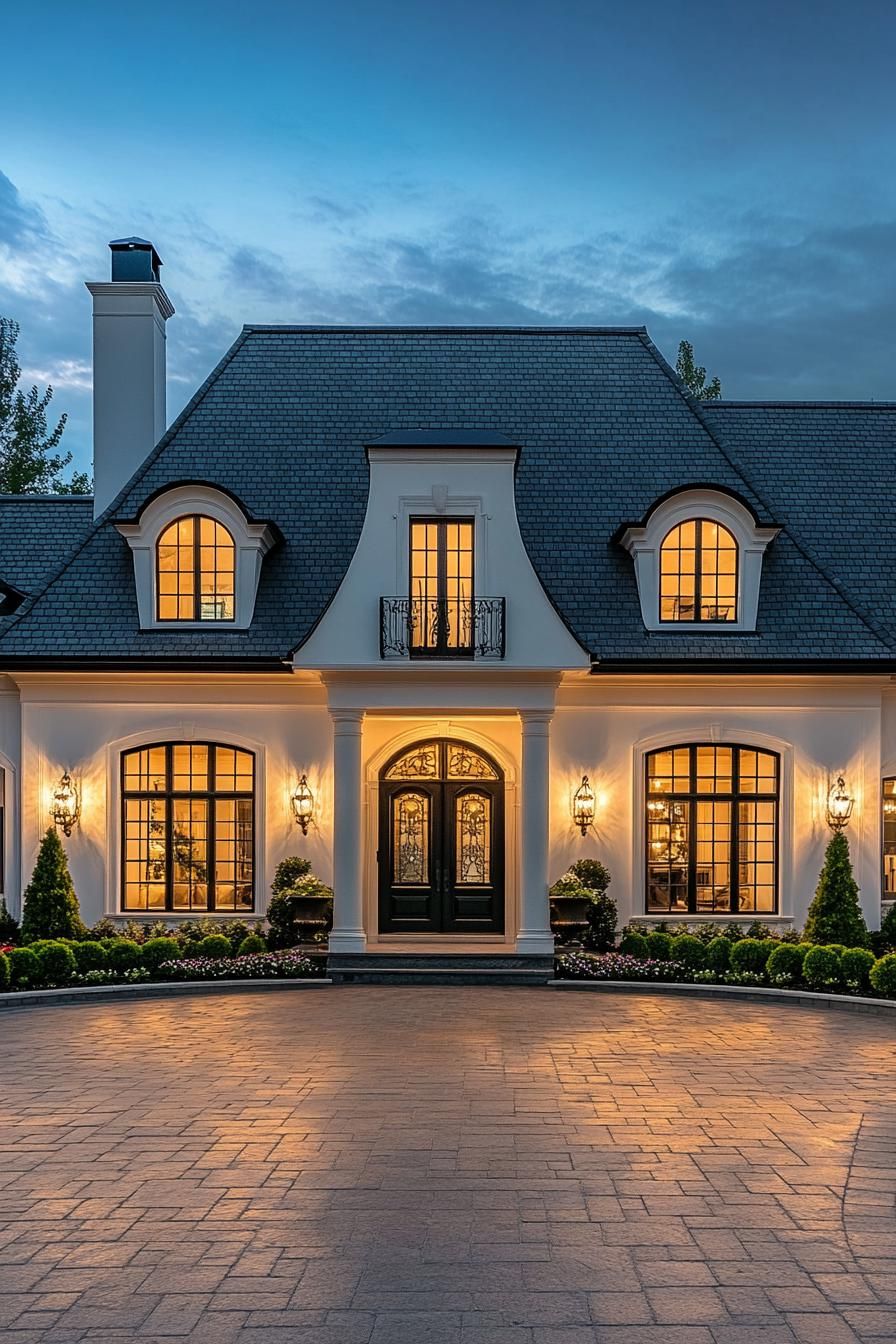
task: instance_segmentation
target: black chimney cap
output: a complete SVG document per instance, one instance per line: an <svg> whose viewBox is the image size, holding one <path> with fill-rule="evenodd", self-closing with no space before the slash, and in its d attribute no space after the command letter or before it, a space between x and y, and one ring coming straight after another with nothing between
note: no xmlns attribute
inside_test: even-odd
<svg viewBox="0 0 896 1344"><path fill-rule="evenodd" d="M135 236L111 241L109 245L112 255L112 281L160 281L159 271L162 263L154 246L150 241Z"/></svg>

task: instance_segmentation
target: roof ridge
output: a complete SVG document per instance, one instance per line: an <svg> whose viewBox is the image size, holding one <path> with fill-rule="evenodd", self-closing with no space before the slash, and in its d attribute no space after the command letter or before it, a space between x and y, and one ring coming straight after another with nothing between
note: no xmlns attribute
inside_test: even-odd
<svg viewBox="0 0 896 1344"><path fill-rule="evenodd" d="M715 402L700 402L689 393L684 384L649 336L645 332L644 343L659 365L671 380L730 468L745 484L762 506L769 518L776 516L764 494L755 485L744 469L733 458L706 418L706 408L711 407ZM823 580L843 601L874 637L889 652L894 652L894 646L888 633L860 607L842 587L837 579L829 573L813 550L801 540L788 523L783 529L797 550L812 566Z"/></svg>
<svg viewBox="0 0 896 1344"><path fill-rule="evenodd" d="M366 333L388 334L465 333L518 335L523 334L604 334L640 336L647 331L645 326L581 326L551 325L547 326L479 324L460 323L456 324L413 325L375 324L244 324L243 333L283 333L330 334Z"/></svg>
<svg viewBox="0 0 896 1344"><path fill-rule="evenodd" d="M11 493L0 493L0 503L5 502L63 502L68 503L72 502L93 504L93 495L73 494Z"/></svg>
<svg viewBox="0 0 896 1344"><path fill-rule="evenodd" d="M855 400L841 401L810 401L764 400L753 401L720 399L700 400L699 404L708 410L719 408L730 409L833 409L879 410L891 412L896 411L896 401L859 401Z"/></svg>

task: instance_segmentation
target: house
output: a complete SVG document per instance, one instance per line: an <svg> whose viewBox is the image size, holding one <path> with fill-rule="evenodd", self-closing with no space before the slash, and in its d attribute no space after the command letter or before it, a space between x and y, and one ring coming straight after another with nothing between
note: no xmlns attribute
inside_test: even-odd
<svg viewBox="0 0 896 1344"><path fill-rule="evenodd" d="M621 919L802 924L824 856L830 807L851 811L848 834L869 925L896 891L896 523L892 479L896 448L896 404L694 403L641 328L246 327L171 427L165 425L165 327L173 312L151 243L129 238L112 243L112 279L88 285L94 303L95 499L7 497L0 504L3 887L14 911L59 793L69 809L67 851L86 919L262 915L276 863L299 851L336 890L330 961L336 977L405 966L484 968L545 978L552 953L547 886L581 856L597 856L610 868Z"/></svg>

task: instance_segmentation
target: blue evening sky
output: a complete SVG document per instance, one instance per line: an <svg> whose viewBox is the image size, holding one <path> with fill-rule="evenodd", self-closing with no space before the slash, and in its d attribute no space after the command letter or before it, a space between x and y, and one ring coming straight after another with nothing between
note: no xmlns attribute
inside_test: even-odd
<svg viewBox="0 0 896 1344"><path fill-rule="evenodd" d="M28 377L55 384L57 408L71 414L64 441L85 467L90 457L90 300L82 281L108 277L108 239L134 233L153 239L165 263L162 278L178 312L169 324L169 412L175 414L246 322L645 323L668 358L685 336L731 398L896 399L896 66L896 5L890 0L713 0L592 0L377 0L109 3L33 3L4 10L3 132L0 136L0 312L21 321L20 355Z"/></svg>

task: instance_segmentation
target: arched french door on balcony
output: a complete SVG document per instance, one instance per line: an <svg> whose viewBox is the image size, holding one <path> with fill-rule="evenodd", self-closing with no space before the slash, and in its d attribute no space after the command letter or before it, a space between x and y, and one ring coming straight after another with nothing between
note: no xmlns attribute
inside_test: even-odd
<svg viewBox="0 0 896 1344"><path fill-rule="evenodd" d="M430 739L403 749L382 768L379 787L379 933L455 933L492 934L504 931L504 780L502 770L490 756L464 742L448 739Z"/></svg>

